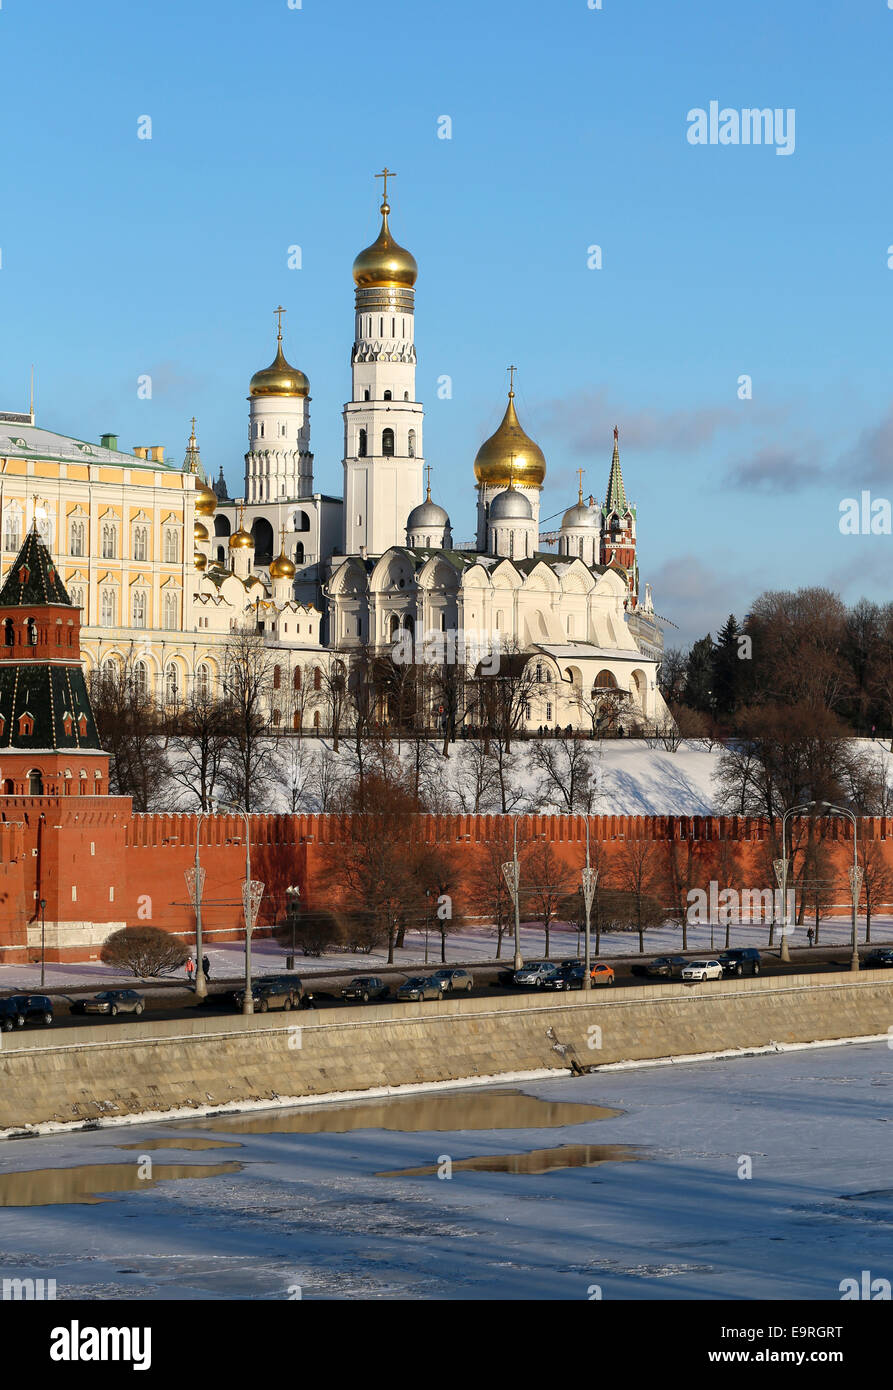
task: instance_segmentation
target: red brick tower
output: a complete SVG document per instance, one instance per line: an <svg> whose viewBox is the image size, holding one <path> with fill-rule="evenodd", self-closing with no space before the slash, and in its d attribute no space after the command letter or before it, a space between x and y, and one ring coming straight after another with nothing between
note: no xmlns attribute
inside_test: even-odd
<svg viewBox="0 0 893 1390"><path fill-rule="evenodd" d="M86 686L79 643L80 610L72 605L53 561L33 524L0 592L0 795L32 796L105 795L108 791L108 755L102 751Z"/></svg>

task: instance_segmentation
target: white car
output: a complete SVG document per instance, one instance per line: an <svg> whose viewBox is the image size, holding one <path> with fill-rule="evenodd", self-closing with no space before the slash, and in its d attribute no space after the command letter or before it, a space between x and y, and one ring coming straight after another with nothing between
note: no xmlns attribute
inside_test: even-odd
<svg viewBox="0 0 893 1390"><path fill-rule="evenodd" d="M681 973L681 979L691 981L701 981L709 979L719 979L723 977L723 971L721 963L716 959L700 960L689 962L683 969Z"/></svg>

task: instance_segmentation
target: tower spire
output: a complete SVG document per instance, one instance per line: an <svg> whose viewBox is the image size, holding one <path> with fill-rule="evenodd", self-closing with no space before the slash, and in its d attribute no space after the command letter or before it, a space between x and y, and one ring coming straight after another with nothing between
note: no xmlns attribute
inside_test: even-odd
<svg viewBox="0 0 893 1390"><path fill-rule="evenodd" d="M628 510L628 504L625 492L619 456L619 428L614 426L614 441L612 458L604 511L606 515L612 511L616 511L619 516L623 516Z"/></svg>

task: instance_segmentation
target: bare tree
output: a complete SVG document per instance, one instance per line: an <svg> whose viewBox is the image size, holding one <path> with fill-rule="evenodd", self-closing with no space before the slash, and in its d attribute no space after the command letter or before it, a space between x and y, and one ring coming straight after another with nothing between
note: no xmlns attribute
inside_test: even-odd
<svg viewBox="0 0 893 1390"><path fill-rule="evenodd" d="M170 769L173 780L188 791L194 797L202 811L209 810L224 764L231 733L228 706L207 686L194 681L180 710L175 732L170 739Z"/></svg>
<svg viewBox="0 0 893 1390"><path fill-rule="evenodd" d="M145 812L158 807L168 785L167 735L160 711L140 676L131 657L124 661L111 659L89 674L89 694L94 717L103 747L109 755L109 789L112 794L131 797L135 811Z"/></svg>
<svg viewBox="0 0 893 1390"><path fill-rule="evenodd" d="M660 886L657 847L655 841L643 839L633 839L625 842L617 861L617 878L621 888L632 896L635 906L640 953L644 953L644 933L646 926L655 924L649 918L646 900L654 900Z"/></svg>
<svg viewBox="0 0 893 1390"><path fill-rule="evenodd" d="M586 739L562 738L535 740L530 744L532 763L540 774L537 790L538 804L553 802L570 814L581 813L590 814L597 794L597 783L592 761L592 746Z"/></svg>
<svg viewBox="0 0 893 1390"><path fill-rule="evenodd" d="M866 921L865 943L871 943L871 926L872 916L889 903L893 889L893 874L887 864L883 845L877 840L869 838L863 833L859 837L858 854L858 861L863 871L861 890L861 897L865 905Z"/></svg>
<svg viewBox="0 0 893 1390"><path fill-rule="evenodd" d="M549 956L551 925L558 917L560 903L567 892L572 879L571 869L558 854L552 841L548 839L536 841L526 849L523 858L523 876L522 891L535 919L543 925L545 944L545 956Z"/></svg>
<svg viewBox="0 0 893 1390"><path fill-rule="evenodd" d="M260 633L246 627L234 631L225 648L224 689L228 729L227 758L220 777L230 799L247 812L264 805L272 778L272 768L265 744L269 737L269 716L273 684L273 663L270 650Z"/></svg>
<svg viewBox="0 0 893 1390"><path fill-rule="evenodd" d="M491 754L485 751L483 743L476 739L469 739L462 743L458 756L457 793L459 808L462 812L478 815L495 809L499 798L499 784L498 769Z"/></svg>

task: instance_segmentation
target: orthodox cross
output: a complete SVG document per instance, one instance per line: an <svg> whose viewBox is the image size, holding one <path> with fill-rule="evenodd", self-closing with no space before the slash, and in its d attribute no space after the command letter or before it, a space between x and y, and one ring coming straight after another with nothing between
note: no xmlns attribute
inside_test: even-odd
<svg viewBox="0 0 893 1390"><path fill-rule="evenodd" d="M282 339L281 324L282 313L287 312L280 304L274 312L278 318L278 340L281 344Z"/></svg>
<svg viewBox="0 0 893 1390"><path fill-rule="evenodd" d="M429 500L430 498L431 490L430 481L431 479L432 465L429 464L425 466L425 471L427 475L427 494Z"/></svg>
<svg viewBox="0 0 893 1390"><path fill-rule="evenodd" d="M579 501L582 502L583 480L584 472L585 471L581 468L577 470L579 479Z"/></svg>
<svg viewBox="0 0 893 1390"><path fill-rule="evenodd" d="M513 385L513 374L518 369L515 365L510 365L507 369L510 373L510 396L514 396Z"/></svg>
<svg viewBox="0 0 893 1390"><path fill-rule="evenodd" d="M389 170L386 165L382 172L375 175L376 178L383 178L383 202L387 203L387 181L389 177L391 178L396 177L396 172Z"/></svg>

